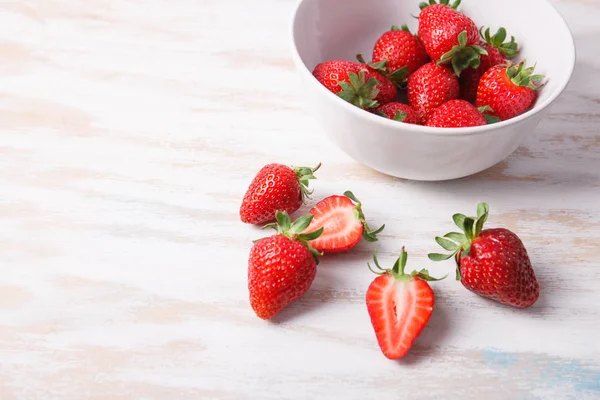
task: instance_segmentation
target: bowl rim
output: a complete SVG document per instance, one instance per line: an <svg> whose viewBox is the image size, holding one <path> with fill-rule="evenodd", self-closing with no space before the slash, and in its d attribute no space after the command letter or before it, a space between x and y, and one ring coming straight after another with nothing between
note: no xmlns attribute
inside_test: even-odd
<svg viewBox="0 0 600 400"><path fill-rule="evenodd" d="M447 128L429 127L421 125L401 123L366 112L348 102L344 101L319 83L314 77L302 59L298 50L295 31L299 9L306 0L297 0L292 13L292 21L289 25L289 32L292 44L292 56L298 71L322 92L326 96L340 100L338 104L359 118L363 118L381 126L387 128L418 133L442 136L467 136L478 135L501 130L506 127L518 124L535 116L545 110L560 97L570 82L572 78L576 64L577 54L574 35L563 15L558 10L555 5L548 0L539 0L547 4L558 17L569 37L570 44L568 54L570 60L568 71L563 80L552 96L532 108L526 112L514 118L489 125L461 128Z"/></svg>

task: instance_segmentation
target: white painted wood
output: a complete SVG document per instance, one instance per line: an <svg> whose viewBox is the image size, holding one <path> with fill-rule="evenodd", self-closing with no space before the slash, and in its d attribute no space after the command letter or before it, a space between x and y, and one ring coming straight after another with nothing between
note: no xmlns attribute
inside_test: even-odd
<svg viewBox="0 0 600 400"><path fill-rule="evenodd" d="M578 65L571 85L533 135L509 160L477 176L447 183L415 183L385 177L357 164L327 142L307 111L289 55L287 30L293 1L117 1L37 0L0 3L0 399L431 399L600 399L599 291L600 191L600 58L597 54L600 10L597 1L555 0L577 37ZM541 284L541 299L531 310L517 311L482 300L451 279L435 284L437 311L405 361L389 362L379 351L365 310L364 293L373 276L365 266L375 246L363 243L352 253L323 259L311 291L273 323L257 319L248 305L246 282L247 258L252 240L266 233L240 223L237 213L243 193L256 170L271 161L300 165L322 164L312 201L350 189L362 200L369 222L388 224L380 243L381 262L392 263L402 244L408 247L411 267L428 267L435 276L452 271L451 263L432 265L425 254L437 249L432 237L453 228L450 217L455 212L473 213L477 200L489 201L492 213L489 223L514 229L526 244Z"/></svg>

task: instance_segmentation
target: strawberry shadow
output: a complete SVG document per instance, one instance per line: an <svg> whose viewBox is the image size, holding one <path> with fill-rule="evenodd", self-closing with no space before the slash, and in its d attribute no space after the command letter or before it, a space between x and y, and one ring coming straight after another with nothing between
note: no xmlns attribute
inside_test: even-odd
<svg viewBox="0 0 600 400"><path fill-rule="evenodd" d="M303 297L287 307L278 314L273 317L269 322L276 325L285 324L289 323L296 319L300 316L310 314L318 309L322 304L318 302ZM304 295L309 295L310 291Z"/></svg>
<svg viewBox="0 0 600 400"><path fill-rule="evenodd" d="M541 269L537 267L537 273L536 277L540 288L540 294L538 299L533 305L528 308L519 308L496 301L476 294L477 293L469 292L474 298L473 300L478 307L490 309L490 310L499 309L512 313L513 315L522 314L527 314L531 316L536 316L540 318L555 314L555 311L559 304L553 304L553 299L560 299L560 292L561 282L549 279L548 275L541 273ZM469 290L463 287L462 290Z"/></svg>
<svg viewBox="0 0 600 400"><path fill-rule="evenodd" d="M556 309L560 306L560 300L562 296L560 292L563 284L559 279L553 279L545 272L551 270L553 263L543 264L539 263L537 267L533 266L536 270L536 276L540 289L540 293L538 299L531 307L524 309L518 309L510 306L502 305L518 313L525 313L532 316L543 317L556 313Z"/></svg>
<svg viewBox="0 0 600 400"><path fill-rule="evenodd" d="M556 274L556 266L559 262L552 254L548 255L545 250L533 246L529 252L539 287L539 296L536 302L531 306L527 308L519 308L501 303L497 301L473 294L478 297L481 306L492 309L495 308L507 311L514 315L522 314L537 318L552 318L557 316L556 310L563 306L561 299L564 298L565 286L565 280L560 277Z"/></svg>
<svg viewBox="0 0 600 400"><path fill-rule="evenodd" d="M270 321L276 324L284 324L290 322L298 317L308 315L329 304L341 301L349 301L353 303L362 301L363 295L361 295L366 289L368 282L365 282L365 286L362 291L347 289L356 286L346 281L346 274L335 266L336 263L331 260L326 261L323 257L317 268L317 274L310 288L302 297L275 316ZM361 257L354 254L347 265L355 265ZM349 259L348 254L344 259ZM328 256L328 259L333 257Z"/></svg>

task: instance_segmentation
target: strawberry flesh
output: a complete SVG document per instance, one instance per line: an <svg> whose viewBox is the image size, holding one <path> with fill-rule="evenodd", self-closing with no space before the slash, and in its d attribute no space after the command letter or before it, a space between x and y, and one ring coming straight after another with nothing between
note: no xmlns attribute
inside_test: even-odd
<svg viewBox="0 0 600 400"><path fill-rule="evenodd" d="M368 311L376 336L379 346L386 357L393 360L401 358L405 356L430 319L434 305L434 293L428 283L416 277L407 280L395 278L392 274L388 273L375 279L368 288L366 299Z"/></svg>
<svg viewBox="0 0 600 400"><path fill-rule="evenodd" d="M324 253L336 253L346 251L356 246L361 239L363 234L363 224L357 217L355 211L356 206L351 199L345 196L329 196L318 203L309 211L314 216L312 222L306 230L308 232L324 228L322 235L309 243L318 251Z"/></svg>

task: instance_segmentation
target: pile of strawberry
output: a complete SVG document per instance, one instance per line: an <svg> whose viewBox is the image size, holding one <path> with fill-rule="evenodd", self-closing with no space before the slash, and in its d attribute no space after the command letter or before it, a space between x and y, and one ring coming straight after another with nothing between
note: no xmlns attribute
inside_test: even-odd
<svg viewBox="0 0 600 400"><path fill-rule="evenodd" d="M256 315L262 319L269 320L303 296L310 288L315 278L320 258L326 254L352 251L362 239L375 243L386 225L374 230L367 224L361 203L350 191L324 198L305 214L292 221L290 215L300 209L311 192L308 187L320 166L294 168L280 164L270 164L263 167L253 179L245 194L239 211L241 222L276 229L276 234L255 241L250 251L248 266L248 284L250 304ZM479 203L476 218L455 213L453 220L462 232L451 232L435 239L449 254L428 254L431 261L456 260L456 277L467 289L479 295L509 306L524 308L532 306L539 298L539 286L526 249L517 235L505 228L483 229L489 214L487 203ZM427 324L434 310L435 296L429 282L440 280L431 277L426 268L406 273L407 253L403 247L400 256L391 269L385 269L380 266L376 250L373 255L375 270L368 264L369 269L378 276L369 285L366 292L366 307L381 351L388 359L398 359L405 356Z"/></svg>
<svg viewBox="0 0 600 400"><path fill-rule="evenodd" d="M457 10L462 0L456 0L451 6L448 0L429 0L420 4L421 11L418 18L418 35L413 35L405 24L400 28L394 26L380 37L374 46L371 62L366 62L361 55L357 56L358 62L343 60L331 60L318 64L313 71L314 77L329 90L355 106L383 117L406 123L425 125L430 127L453 128L479 126L511 119L529 110L535 103L540 86L536 83L543 79L543 75L533 75L535 67L526 67L526 61L515 63L509 61L520 52L514 37L506 43L507 31L501 27L495 35L490 35L490 29L478 28L473 20ZM406 88L408 104L400 102Z"/></svg>

